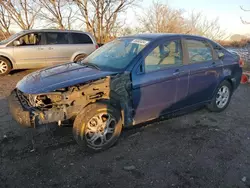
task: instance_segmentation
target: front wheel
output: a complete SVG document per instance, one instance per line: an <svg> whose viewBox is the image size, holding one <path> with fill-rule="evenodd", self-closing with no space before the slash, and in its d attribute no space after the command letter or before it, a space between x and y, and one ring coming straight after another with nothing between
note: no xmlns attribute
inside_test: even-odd
<svg viewBox="0 0 250 188"><path fill-rule="evenodd" d="M232 88L231 84L227 81L223 81L217 89L215 94L210 104L207 105L208 109L211 111L216 112L220 112L224 110L229 105L231 98L232 92Z"/></svg>
<svg viewBox="0 0 250 188"><path fill-rule="evenodd" d="M121 118L120 111L109 104L99 103L95 103L89 105L80 112L77 116L74 122L73 129L73 133L74 137L78 144L84 148L93 151L99 151L107 149L115 143L119 137L122 129L122 123Z"/></svg>
<svg viewBox="0 0 250 188"><path fill-rule="evenodd" d="M11 70L11 64L6 58L2 57L0 57L0 76L3 76L8 74Z"/></svg>

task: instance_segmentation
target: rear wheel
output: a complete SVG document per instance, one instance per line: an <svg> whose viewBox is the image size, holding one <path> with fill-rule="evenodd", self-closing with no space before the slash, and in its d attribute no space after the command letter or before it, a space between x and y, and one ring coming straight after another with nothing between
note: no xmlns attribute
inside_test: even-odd
<svg viewBox="0 0 250 188"><path fill-rule="evenodd" d="M120 113L120 111L108 104L99 103L95 103L89 105L81 112L77 115L73 127L73 134L75 139L79 145L86 149L93 151L99 151L104 150L112 146L116 142L120 135L122 128L122 123Z"/></svg>
<svg viewBox="0 0 250 188"><path fill-rule="evenodd" d="M84 54L80 54L82 55L77 55L79 56L75 57L74 62L79 62L86 58L88 56Z"/></svg>
<svg viewBox="0 0 250 188"><path fill-rule="evenodd" d="M11 64L6 58L0 57L0 76L2 76L6 75L10 72L12 67L11 68Z"/></svg>
<svg viewBox="0 0 250 188"><path fill-rule="evenodd" d="M229 105L232 93L232 88L231 84L227 81L223 81L220 85L216 91L216 93L211 102L208 106L207 106L210 111L216 112L220 112L224 110Z"/></svg>

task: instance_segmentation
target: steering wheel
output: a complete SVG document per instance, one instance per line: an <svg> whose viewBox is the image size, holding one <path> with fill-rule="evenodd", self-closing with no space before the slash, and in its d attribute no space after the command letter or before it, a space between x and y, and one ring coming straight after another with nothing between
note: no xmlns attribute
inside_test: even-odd
<svg viewBox="0 0 250 188"><path fill-rule="evenodd" d="M160 53L160 60L158 64L159 66L161 64L164 59L170 55L170 51L169 47L164 47L163 51L164 52Z"/></svg>

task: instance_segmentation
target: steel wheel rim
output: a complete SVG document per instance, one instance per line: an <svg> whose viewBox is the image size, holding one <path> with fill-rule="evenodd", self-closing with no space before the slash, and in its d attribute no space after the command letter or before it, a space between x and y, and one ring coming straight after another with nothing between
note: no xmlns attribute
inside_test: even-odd
<svg viewBox="0 0 250 188"><path fill-rule="evenodd" d="M2 74L6 72L7 72L8 68L8 66L6 62L2 60L0 60L0 73Z"/></svg>
<svg viewBox="0 0 250 188"><path fill-rule="evenodd" d="M230 95L230 91L228 87L224 85L225 86L222 86L219 90L217 94L216 100L216 104L218 108L224 108L228 102Z"/></svg>
<svg viewBox="0 0 250 188"><path fill-rule="evenodd" d="M85 137L88 144L95 148L99 148L106 144L113 138L115 130L116 121L115 119L110 113L106 112L107 113L101 113L97 114L90 119L87 124L87 126L85 132Z"/></svg>

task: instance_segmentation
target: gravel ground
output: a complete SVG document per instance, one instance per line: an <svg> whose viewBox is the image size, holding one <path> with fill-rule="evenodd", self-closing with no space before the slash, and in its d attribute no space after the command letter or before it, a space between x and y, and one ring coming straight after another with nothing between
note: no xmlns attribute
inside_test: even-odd
<svg viewBox="0 0 250 188"><path fill-rule="evenodd" d="M0 178L0 187L117 187L155 187L159 188L166 187L250 187L250 116L250 102L249 98L250 92L250 86L242 85L234 94L230 105L223 113L210 113L204 109L175 118L146 125L123 131L121 138L115 146L104 152L93 154L85 153L73 140L70 127L57 129L53 131L36 130L20 128L10 115L8 111L6 97L15 86L16 82L31 71L14 72L11 76L1 77L0 84Z"/></svg>

